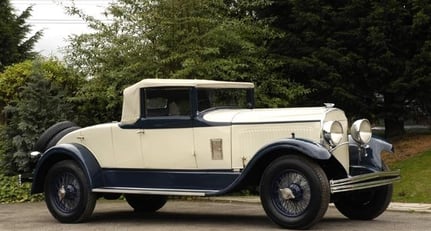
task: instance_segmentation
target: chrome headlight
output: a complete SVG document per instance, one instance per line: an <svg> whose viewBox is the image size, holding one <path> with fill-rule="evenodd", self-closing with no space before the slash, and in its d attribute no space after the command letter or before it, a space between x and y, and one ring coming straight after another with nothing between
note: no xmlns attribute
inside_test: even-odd
<svg viewBox="0 0 431 231"><path fill-rule="evenodd" d="M340 122L336 121L328 121L323 124L323 134L325 139L330 145L334 147L339 144L340 144L343 138L343 128Z"/></svg>
<svg viewBox="0 0 431 231"><path fill-rule="evenodd" d="M354 122L351 128L351 135L353 139L357 142L361 144L366 144L370 142L372 135L371 126L370 122L366 119L362 119Z"/></svg>

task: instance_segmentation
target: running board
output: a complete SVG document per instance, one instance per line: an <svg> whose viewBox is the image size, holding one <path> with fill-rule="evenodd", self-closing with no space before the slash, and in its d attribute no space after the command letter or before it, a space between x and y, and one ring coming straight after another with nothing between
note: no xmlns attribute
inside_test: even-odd
<svg viewBox="0 0 431 231"><path fill-rule="evenodd" d="M201 190L179 189L173 189L151 188L135 188L115 187L109 187L105 188L96 188L92 189L92 192L97 193L107 193L130 194L137 194L156 195L160 195L181 196L205 196L209 194L214 194L218 192L217 190Z"/></svg>

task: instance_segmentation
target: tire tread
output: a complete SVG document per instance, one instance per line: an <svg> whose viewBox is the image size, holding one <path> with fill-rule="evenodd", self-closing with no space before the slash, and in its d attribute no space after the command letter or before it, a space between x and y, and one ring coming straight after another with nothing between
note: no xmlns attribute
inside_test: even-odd
<svg viewBox="0 0 431 231"><path fill-rule="evenodd" d="M63 130L68 128L77 126L76 124L70 121L63 121L55 124L50 127L41 134L39 138L34 145L34 149L35 151L44 152L47 150L47 146L53 137Z"/></svg>

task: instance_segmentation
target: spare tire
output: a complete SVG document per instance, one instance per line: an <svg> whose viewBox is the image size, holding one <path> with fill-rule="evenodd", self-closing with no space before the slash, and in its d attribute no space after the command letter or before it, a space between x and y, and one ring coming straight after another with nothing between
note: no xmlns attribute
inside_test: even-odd
<svg viewBox="0 0 431 231"><path fill-rule="evenodd" d="M68 128L72 127L76 127L76 124L72 122L68 121L64 121L57 123L48 128L39 138L35 144L34 146L34 150L37 151L42 152L42 153L47 150L47 146L51 139L60 132Z"/></svg>
<svg viewBox="0 0 431 231"><path fill-rule="evenodd" d="M58 141L66 135L71 132L77 130L81 128L82 127L77 126L73 126L65 129L59 132L53 137L52 138L48 143L45 148L45 151L54 146L58 143Z"/></svg>

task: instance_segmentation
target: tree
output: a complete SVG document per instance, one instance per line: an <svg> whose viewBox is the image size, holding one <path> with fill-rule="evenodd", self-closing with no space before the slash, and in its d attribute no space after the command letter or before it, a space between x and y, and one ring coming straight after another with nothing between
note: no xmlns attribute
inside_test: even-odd
<svg viewBox="0 0 431 231"><path fill-rule="evenodd" d="M33 150L33 145L42 133L51 125L61 120L77 120L76 116L78 113L73 101L69 100L77 90L78 86L82 83L80 79L66 69L59 61L53 60L44 60L38 59L33 61L27 61L10 66L0 76L0 92L3 102L6 106L2 110L5 119L0 131L0 155L2 162L2 168L7 174L26 173L31 172L31 163L28 157L28 153Z"/></svg>
<svg viewBox="0 0 431 231"><path fill-rule="evenodd" d="M426 1L415 0L403 1L390 0L384 1L333 1L315 0L299 1L291 0L289 1L277 1L261 13L262 17L276 17L272 25L284 32L288 35L273 42L272 51L288 60L282 70L290 78L311 89L313 93L297 102L303 104L320 104L324 102L334 102L346 111L350 118L367 116L375 119L384 118L387 138L404 134L404 123L408 106L412 102L424 102L424 90L431 86L429 75L430 57L429 53L430 35L430 4Z"/></svg>
<svg viewBox="0 0 431 231"><path fill-rule="evenodd" d="M74 73L72 73L70 69L66 68L64 64L57 60L53 59L48 59L38 58L34 60L27 60L7 67L0 75L0 111L3 111L4 107L10 104L14 101L19 101L21 88L29 81L34 72L38 66L42 76L50 81L57 82L65 91L70 93L70 96L77 91L77 88L81 86L84 80ZM3 124L7 122L7 118L5 114L0 115L0 124Z"/></svg>
<svg viewBox="0 0 431 231"><path fill-rule="evenodd" d="M30 36L28 35L31 29L29 24L25 22L31 15L32 8L29 7L19 15L15 15L13 8L12 8L9 0L2 0L0 3L0 72L2 72L6 66L34 57L35 53L32 50L34 45L42 35L41 30Z"/></svg>
<svg viewBox="0 0 431 231"><path fill-rule="evenodd" d="M82 91L82 98L103 105L105 117L98 120L107 121L119 118L121 103L119 96L124 87L144 78L196 78L251 81L256 83L260 97L259 101L260 105L285 106L295 96L306 93L305 89L282 76L276 70L280 65L278 60L267 53L266 45L268 41L281 35L267 27L266 22L255 18L255 8L261 7L266 2L256 1L255 5L244 4L250 1L194 0L168 0L154 1L120 0L110 6L106 13L112 21L107 24L82 14L80 10L73 7L69 9L72 14L77 14L84 18L95 33L82 35L72 38L67 57L69 63L87 76L91 76L87 88Z"/></svg>

